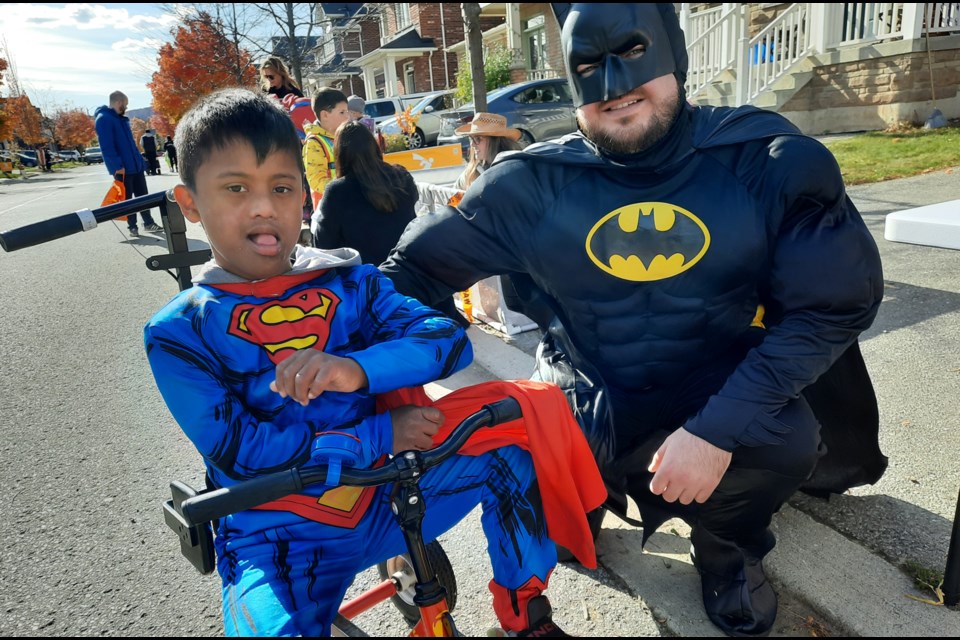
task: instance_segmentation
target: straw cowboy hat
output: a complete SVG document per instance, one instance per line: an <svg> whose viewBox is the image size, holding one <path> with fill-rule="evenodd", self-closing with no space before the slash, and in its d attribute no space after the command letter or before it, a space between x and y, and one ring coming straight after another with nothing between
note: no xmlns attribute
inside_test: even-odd
<svg viewBox="0 0 960 640"><path fill-rule="evenodd" d="M475 115L471 122L456 129L455 134L462 136L478 136L505 137L515 141L521 140L521 130L514 128L509 128L506 126L507 120L504 116L492 113L480 112Z"/></svg>

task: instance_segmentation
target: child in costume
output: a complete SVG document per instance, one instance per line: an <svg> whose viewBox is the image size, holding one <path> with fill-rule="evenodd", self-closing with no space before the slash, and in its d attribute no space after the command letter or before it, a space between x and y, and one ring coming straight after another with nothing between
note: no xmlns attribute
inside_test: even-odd
<svg viewBox="0 0 960 640"><path fill-rule="evenodd" d="M186 219L203 225L215 258L196 275L195 286L179 294L145 326L145 347L156 382L173 416L204 458L209 483L218 488L295 466L308 466L314 439L334 431L355 442L356 466L365 468L398 451L431 448L446 428L442 411L409 391L468 366L473 354L465 333L455 322L411 298L397 294L375 267L361 264L354 249L327 251L297 245L303 199L300 142L289 116L269 98L243 89L224 89L201 99L179 123L176 137L182 181L173 191ZM390 509L390 486L367 489L316 487L218 521L216 543L226 635L327 635L345 592L358 572L407 550ZM546 502L567 504L569 500L543 500L529 452L506 441L454 457L425 474L420 484L428 509L423 523L425 540L431 540L455 525L478 504L485 506L482 521L493 568L494 607L504 629L514 634L559 634L543 591L556 561L555 543L547 536ZM600 480L595 467L579 478L560 460L557 473L583 486ZM603 501L605 492L575 505L578 515ZM561 419L551 423L576 439L579 429ZM594 553L586 529L578 535ZM461 417L463 406L451 406L451 416ZM535 450L533 432L524 447ZM568 491L551 486L543 494Z"/></svg>

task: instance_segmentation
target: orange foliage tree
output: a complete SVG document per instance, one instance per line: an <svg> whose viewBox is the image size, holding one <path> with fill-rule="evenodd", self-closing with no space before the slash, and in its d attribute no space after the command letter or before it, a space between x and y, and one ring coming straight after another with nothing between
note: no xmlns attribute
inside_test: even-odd
<svg viewBox="0 0 960 640"><path fill-rule="evenodd" d="M152 81L146 85L152 91L154 111L174 126L198 99L221 88L240 86L254 88L258 79L258 73L253 64L250 53L240 48L226 36L221 23L206 13L200 13L198 17L185 20L184 24L173 30L174 42L162 45L158 57L158 71L153 74Z"/></svg>
<svg viewBox="0 0 960 640"><path fill-rule="evenodd" d="M164 139L168 136L173 136L175 132L175 127L171 125L167 119L155 113L149 120L149 125L161 139Z"/></svg>
<svg viewBox="0 0 960 640"><path fill-rule="evenodd" d="M149 127L146 121L135 117L130 119L129 123L132 131L133 138L139 148L141 138L145 132Z"/></svg>
<svg viewBox="0 0 960 640"><path fill-rule="evenodd" d="M71 110L58 112L54 119L54 136L62 148L71 149L76 149L87 146L97 137L93 117L81 110Z"/></svg>
<svg viewBox="0 0 960 640"><path fill-rule="evenodd" d="M10 121L9 125L13 136L29 146L41 145L45 141L42 133L40 112L32 104L28 96L21 95L14 97L7 98L5 106L5 112Z"/></svg>

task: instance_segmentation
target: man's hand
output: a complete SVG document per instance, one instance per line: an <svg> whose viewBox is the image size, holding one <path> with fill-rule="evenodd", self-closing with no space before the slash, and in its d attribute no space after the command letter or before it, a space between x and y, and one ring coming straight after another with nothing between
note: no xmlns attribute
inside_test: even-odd
<svg viewBox="0 0 960 640"><path fill-rule="evenodd" d="M440 410L434 407L423 407L412 405L405 405L392 410L391 417L393 428L393 454L406 450L426 450L432 448L433 444L432 438L438 431L444 420L444 416Z"/></svg>
<svg viewBox="0 0 960 640"><path fill-rule="evenodd" d="M289 396L304 406L325 391L333 391L350 393L366 387L369 383L366 374L357 362L349 358L338 357L315 349L303 349L292 355L278 365L276 371L276 379L270 386L271 390L275 391L283 397Z"/></svg>
<svg viewBox="0 0 960 640"><path fill-rule="evenodd" d="M655 473L650 486L651 492L669 502L678 501L685 505L695 501L699 503L705 503L716 488L730 464L731 454L680 428L669 436L654 455L648 470Z"/></svg>
<svg viewBox="0 0 960 640"><path fill-rule="evenodd" d="M125 178L125 168L120 168L119 170L114 173L114 178L122 182Z"/></svg>

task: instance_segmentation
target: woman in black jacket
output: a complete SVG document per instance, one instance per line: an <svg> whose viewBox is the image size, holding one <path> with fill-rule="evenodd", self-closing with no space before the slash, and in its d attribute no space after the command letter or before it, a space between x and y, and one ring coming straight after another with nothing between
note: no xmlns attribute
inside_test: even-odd
<svg viewBox="0 0 960 640"><path fill-rule="evenodd" d="M315 231L313 239L314 246L327 249L351 247L358 251L363 262L379 266L391 252L408 223L416 217L415 209L420 196L415 181L405 168L384 162L381 150L373 134L361 121L350 121L338 127L334 140L334 161L339 177L327 184L318 211L314 213ZM465 327L471 323L458 312L452 297L435 307Z"/></svg>
<svg viewBox="0 0 960 640"><path fill-rule="evenodd" d="M409 221L415 217L415 208L419 195L412 176L404 167L385 163L374 135L358 120L338 126L334 140L334 162L339 177L327 184L316 217L314 246L327 249L342 247L351 247L359 251L363 263L378 265L386 259Z"/></svg>

